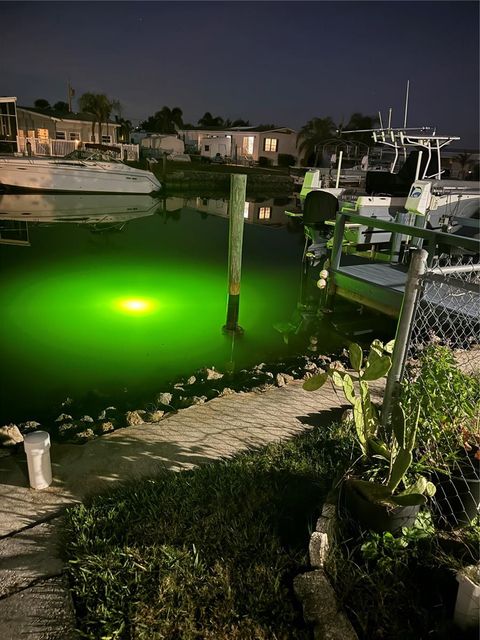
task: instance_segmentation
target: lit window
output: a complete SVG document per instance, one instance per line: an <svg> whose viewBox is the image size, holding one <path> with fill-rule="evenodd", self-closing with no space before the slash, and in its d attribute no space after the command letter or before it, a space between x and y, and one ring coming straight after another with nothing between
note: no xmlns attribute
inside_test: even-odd
<svg viewBox="0 0 480 640"><path fill-rule="evenodd" d="M247 137L243 137L243 139L242 150L244 155L253 155L254 145L254 136L245 136Z"/></svg>
<svg viewBox="0 0 480 640"><path fill-rule="evenodd" d="M246 201L244 207L244 218L247 218L248 220L249 213L250 203Z"/></svg>
<svg viewBox="0 0 480 640"><path fill-rule="evenodd" d="M111 143L111 136L109 135L102 135L102 143L107 143L105 144Z"/></svg>
<svg viewBox="0 0 480 640"><path fill-rule="evenodd" d="M275 152L279 151L278 150L278 139L270 138L266 138L264 141L264 151Z"/></svg>
<svg viewBox="0 0 480 640"><path fill-rule="evenodd" d="M259 209L258 218L262 220L270 219L271 217L271 207L260 207Z"/></svg>
<svg viewBox="0 0 480 640"><path fill-rule="evenodd" d="M70 132L69 134L69 138L71 141L80 140L80 134L77 132Z"/></svg>
<svg viewBox="0 0 480 640"><path fill-rule="evenodd" d="M56 131L56 139L59 140L66 140L66 135L65 131Z"/></svg>

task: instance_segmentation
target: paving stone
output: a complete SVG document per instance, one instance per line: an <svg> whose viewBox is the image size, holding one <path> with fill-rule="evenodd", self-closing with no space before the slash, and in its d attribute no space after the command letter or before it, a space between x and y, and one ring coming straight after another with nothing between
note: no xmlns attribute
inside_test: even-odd
<svg viewBox="0 0 480 640"><path fill-rule="evenodd" d="M15 535L0 540L0 597L3 597L28 586L36 580L60 575L62 570L62 562L58 556L57 547L58 543L57 528L54 523L44 523L20 532Z"/></svg>
<svg viewBox="0 0 480 640"><path fill-rule="evenodd" d="M0 600L0 639L5 640L20 640L24 638L31 640L73 640L76 636L74 632L75 622L71 600L65 578L56 577L38 583L26 589Z"/></svg>

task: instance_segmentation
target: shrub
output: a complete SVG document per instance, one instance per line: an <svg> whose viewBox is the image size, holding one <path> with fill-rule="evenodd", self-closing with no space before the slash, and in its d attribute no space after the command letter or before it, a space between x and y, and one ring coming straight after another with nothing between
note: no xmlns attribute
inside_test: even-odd
<svg viewBox="0 0 480 640"><path fill-rule="evenodd" d="M290 167L288 166L294 165L296 160L294 156L290 154L279 154L278 157L278 166L281 167Z"/></svg>
<svg viewBox="0 0 480 640"><path fill-rule="evenodd" d="M272 165L272 163L271 159L268 158L263 156L260 156L258 161L258 165L261 167L268 167Z"/></svg>

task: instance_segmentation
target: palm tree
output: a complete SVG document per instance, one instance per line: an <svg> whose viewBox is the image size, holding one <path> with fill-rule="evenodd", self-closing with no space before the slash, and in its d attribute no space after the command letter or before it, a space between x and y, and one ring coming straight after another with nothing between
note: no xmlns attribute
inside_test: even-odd
<svg viewBox="0 0 480 640"><path fill-rule="evenodd" d="M93 116L92 125L92 141L95 141L95 124L98 124L98 137L100 144L102 140L102 123L107 122L112 110L112 101L108 99L105 94L84 93L79 100L79 106L81 111Z"/></svg>
<svg viewBox="0 0 480 640"><path fill-rule="evenodd" d="M330 117L322 118L315 117L309 121L302 127L297 136L297 145L299 153L304 155L304 163L308 163L308 158L315 153L314 166L316 166L318 161L320 149L322 143L333 138L335 134L336 127L333 121Z"/></svg>
<svg viewBox="0 0 480 640"><path fill-rule="evenodd" d="M141 123L141 127L146 130L152 132L169 134L170 133L174 133L183 127L183 111L178 107L174 107L171 109L164 105L161 110L156 112L153 116L151 116L145 121Z"/></svg>
<svg viewBox="0 0 480 640"><path fill-rule="evenodd" d="M377 116L369 116L355 111L350 117L349 121L344 127L341 125L339 130L354 131L348 134L348 138L354 141L361 142L370 146L374 146L374 140L370 131L363 131L366 130L372 130L379 124L379 120ZM355 131L357 130L361 130L357 133Z"/></svg>
<svg viewBox="0 0 480 640"><path fill-rule="evenodd" d="M132 123L130 120L126 120L120 117L115 116L115 120L120 126L118 131L119 141L127 143L130 141L130 134L132 130Z"/></svg>

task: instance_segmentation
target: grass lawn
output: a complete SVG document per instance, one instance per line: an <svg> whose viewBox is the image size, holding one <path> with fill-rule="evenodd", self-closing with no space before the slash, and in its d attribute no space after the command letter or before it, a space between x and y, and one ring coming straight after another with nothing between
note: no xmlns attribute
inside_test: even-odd
<svg viewBox="0 0 480 640"><path fill-rule="evenodd" d="M333 427L321 427L283 444L274 445L191 471L178 473L166 472L154 478L139 480L67 511L64 545L79 625L84 637L93 638L251 640L306 640L310 635L292 591L292 578L307 568L307 553L309 536L340 460L346 456L346 446Z"/></svg>

